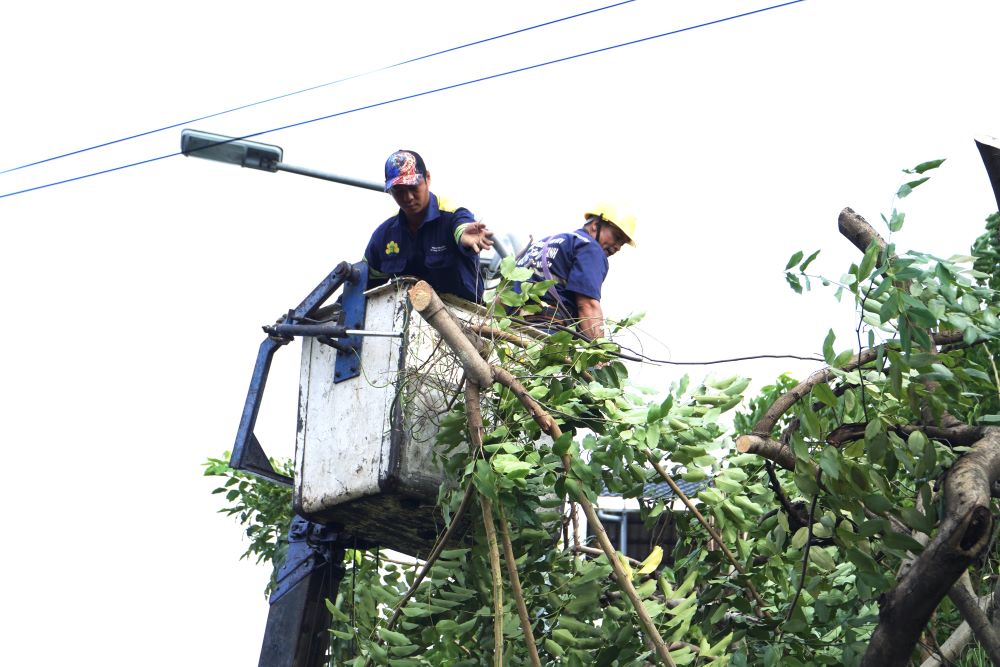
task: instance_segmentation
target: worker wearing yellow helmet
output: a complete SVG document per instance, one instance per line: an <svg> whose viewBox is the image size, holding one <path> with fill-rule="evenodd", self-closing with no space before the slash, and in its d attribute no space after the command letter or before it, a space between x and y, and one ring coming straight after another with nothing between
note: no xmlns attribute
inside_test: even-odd
<svg viewBox="0 0 1000 667"><path fill-rule="evenodd" d="M547 324L577 324L580 331L590 339L603 337L603 311L601 305L601 288L609 270L608 257L617 253L624 244L635 245L636 217L621 206L608 202L601 202L584 213L585 224L578 230L547 237L533 243L518 260L518 266L529 268L535 273L532 282L555 279L556 283L543 297L546 307L541 313L530 317L533 322L543 327Z"/></svg>

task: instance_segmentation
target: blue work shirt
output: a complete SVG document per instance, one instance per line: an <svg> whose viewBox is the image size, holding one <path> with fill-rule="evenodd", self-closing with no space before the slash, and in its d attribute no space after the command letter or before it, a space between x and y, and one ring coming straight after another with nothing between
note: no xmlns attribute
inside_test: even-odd
<svg viewBox="0 0 1000 667"><path fill-rule="evenodd" d="M431 193L426 215L414 235L410 233L403 211L382 223L374 232L363 256L369 267L369 288L381 284L390 276L414 276L427 281L437 292L452 294L470 301L482 301L483 285L479 275L479 260L476 252L460 244L457 238L460 234L459 228L474 221L474 216L468 209L451 205L448 201Z"/></svg>
<svg viewBox="0 0 1000 667"><path fill-rule="evenodd" d="M532 269L535 275L533 282L550 279L556 280L554 296L551 289L542 297L545 301L565 311L571 319L578 319L579 314L576 302L576 294L601 301L601 288L609 270L608 259L602 247L582 228L576 231L558 234L534 242L518 261L516 265ZM546 263L550 275L546 275Z"/></svg>

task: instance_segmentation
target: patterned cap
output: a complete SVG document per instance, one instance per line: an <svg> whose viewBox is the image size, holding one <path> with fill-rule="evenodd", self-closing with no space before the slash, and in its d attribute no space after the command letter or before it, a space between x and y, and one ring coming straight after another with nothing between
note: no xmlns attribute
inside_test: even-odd
<svg viewBox="0 0 1000 667"><path fill-rule="evenodd" d="M385 164L385 191L388 192L394 185L416 185L423 182L426 173L426 169L423 159L414 151L400 149L390 155Z"/></svg>

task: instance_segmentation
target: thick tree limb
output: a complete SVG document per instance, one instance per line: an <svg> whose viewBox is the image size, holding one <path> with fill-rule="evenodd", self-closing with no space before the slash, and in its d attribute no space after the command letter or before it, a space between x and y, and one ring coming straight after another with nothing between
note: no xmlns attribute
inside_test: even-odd
<svg viewBox="0 0 1000 667"><path fill-rule="evenodd" d="M944 427L913 425L901 425L888 428L904 438L917 431L921 431L930 438L946 442L952 446L968 446L983 438L984 427L964 424L959 424L954 426ZM826 441L830 445L839 447L848 442L862 439L867 424L863 423L843 424L829 434Z"/></svg>
<svg viewBox="0 0 1000 667"><path fill-rule="evenodd" d="M890 667L906 665L914 645L934 610L955 582L989 545L993 526L991 510L991 491L993 483L1000 478L1000 428L991 427L969 452L957 461L947 475L944 486L944 509L938 532L893 589L882 596L879 620L861 664L865 667Z"/></svg>

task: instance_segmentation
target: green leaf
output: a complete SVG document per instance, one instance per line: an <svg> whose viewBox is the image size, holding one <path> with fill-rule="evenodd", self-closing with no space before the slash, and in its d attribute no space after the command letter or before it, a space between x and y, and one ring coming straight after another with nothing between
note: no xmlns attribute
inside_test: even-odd
<svg viewBox="0 0 1000 667"><path fill-rule="evenodd" d="M838 452L835 448L827 447L823 451L820 457L819 465L825 474L835 480L840 478L841 465Z"/></svg>
<svg viewBox="0 0 1000 667"><path fill-rule="evenodd" d="M858 270L858 277L859 281L867 279L875 266L879 256L880 247L877 241L873 239L866 249L860 266Z"/></svg>
<svg viewBox="0 0 1000 667"><path fill-rule="evenodd" d="M796 549L802 549L807 542L809 535L808 527L800 527L790 541L791 548Z"/></svg>
<svg viewBox="0 0 1000 667"><path fill-rule="evenodd" d="M800 282L798 278L793 274L789 273L785 273L785 278L790 286L796 293L801 294L803 290Z"/></svg>
<svg viewBox="0 0 1000 667"><path fill-rule="evenodd" d="M863 501L866 507L878 514L889 512L893 507L892 503L883 496L876 494L868 494L863 497Z"/></svg>
<svg viewBox="0 0 1000 667"><path fill-rule="evenodd" d="M553 442L552 449L553 453L561 457L569 451L573 438L573 433L568 431L561 434L560 437Z"/></svg>
<svg viewBox="0 0 1000 667"><path fill-rule="evenodd" d="M525 302L525 296L511 290L504 290L500 295L500 301L505 305L512 308L522 306Z"/></svg>
<svg viewBox="0 0 1000 667"><path fill-rule="evenodd" d="M836 337L832 329L830 329L823 343L823 354L825 362L829 365L832 365L835 357L835 353L833 348L833 344Z"/></svg>
<svg viewBox="0 0 1000 667"><path fill-rule="evenodd" d="M904 198L910 194L914 188L929 180L928 176L923 178L908 182L900 187L897 193L897 197L901 199Z"/></svg>
<svg viewBox="0 0 1000 667"><path fill-rule="evenodd" d="M923 546L912 537L906 534L889 531L882 536L883 543L888 547L894 549L905 550L917 554L923 552Z"/></svg>
<svg viewBox="0 0 1000 667"><path fill-rule="evenodd" d="M814 386L812 390L813 397L817 400L823 403L829 407L836 407L837 403L837 397L827 383L821 383Z"/></svg>
<svg viewBox="0 0 1000 667"><path fill-rule="evenodd" d="M770 644L766 650L763 657L763 661L764 667L777 667L780 663L782 656L782 646L779 644Z"/></svg>
<svg viewBox="0 0 1000 667"><path fill-rule="evenodd" d="M903 226L905 217L905 213L901 213L893 209L888 225L891 232L899 232Z"/></svg>
<svg viewBox="0 0 1000 667"><path fill-rule="evenodd" d="M809 560L822 570L828 572L834 570L837 566L835 561L825 549L817 547L810 548Z"/></svg>
<svg viewBox="0 0 1000 667"><path fill-rule="evenodd" d="M954 380L954 376L950 369L943 365L939 363L932 363L931 366L932 371L942 379L949 380Z"/></svg>
<svg viewBox="0 0 1000 667"><path fill-rule="evenodd" d="M818 251L813 252L809 257L805 259L799 267L799 272L805 272L809 265L816 259L820 252L820 250L816 250Z"/></svg>
<svg viewBox="0 0 1000 667"><path fill-rule="evenodd" d="M389 630L385 628L379 628L378 632L381 638L387 643L396 646L410 646L412 643L404 634Z"/></svg>
<svg viewBox="0 0 1000 667"><path fill-rule="evenodd" d="M930 534L933 529L933 522L915 508L911 507L900 508L900 517L908 527L921 531L926 534Z"/></svg>
<svg viewBox="0 0 1000 667"><path fill-rule="evenodd" d="M809 405L804 407L800 414L801 421L806 433L811 437L818 440L822 436L820 420L818 416Z"/></svg>
<svg viewBox="0 0 1000 667"><path fill-rule="evenodd" d="M913 173L922 174L928 171L939 167L945 160L944 158L925 162L918 165L911 170L903 170L907 173Z"/></svg>
<svg viewBox="0 0 1000 667"><path fill-rule="evenodd" d="M796 251L790 258L787 263L785 269L786 271L790 269L801 261L803 257L803 251Z"/></svg>

